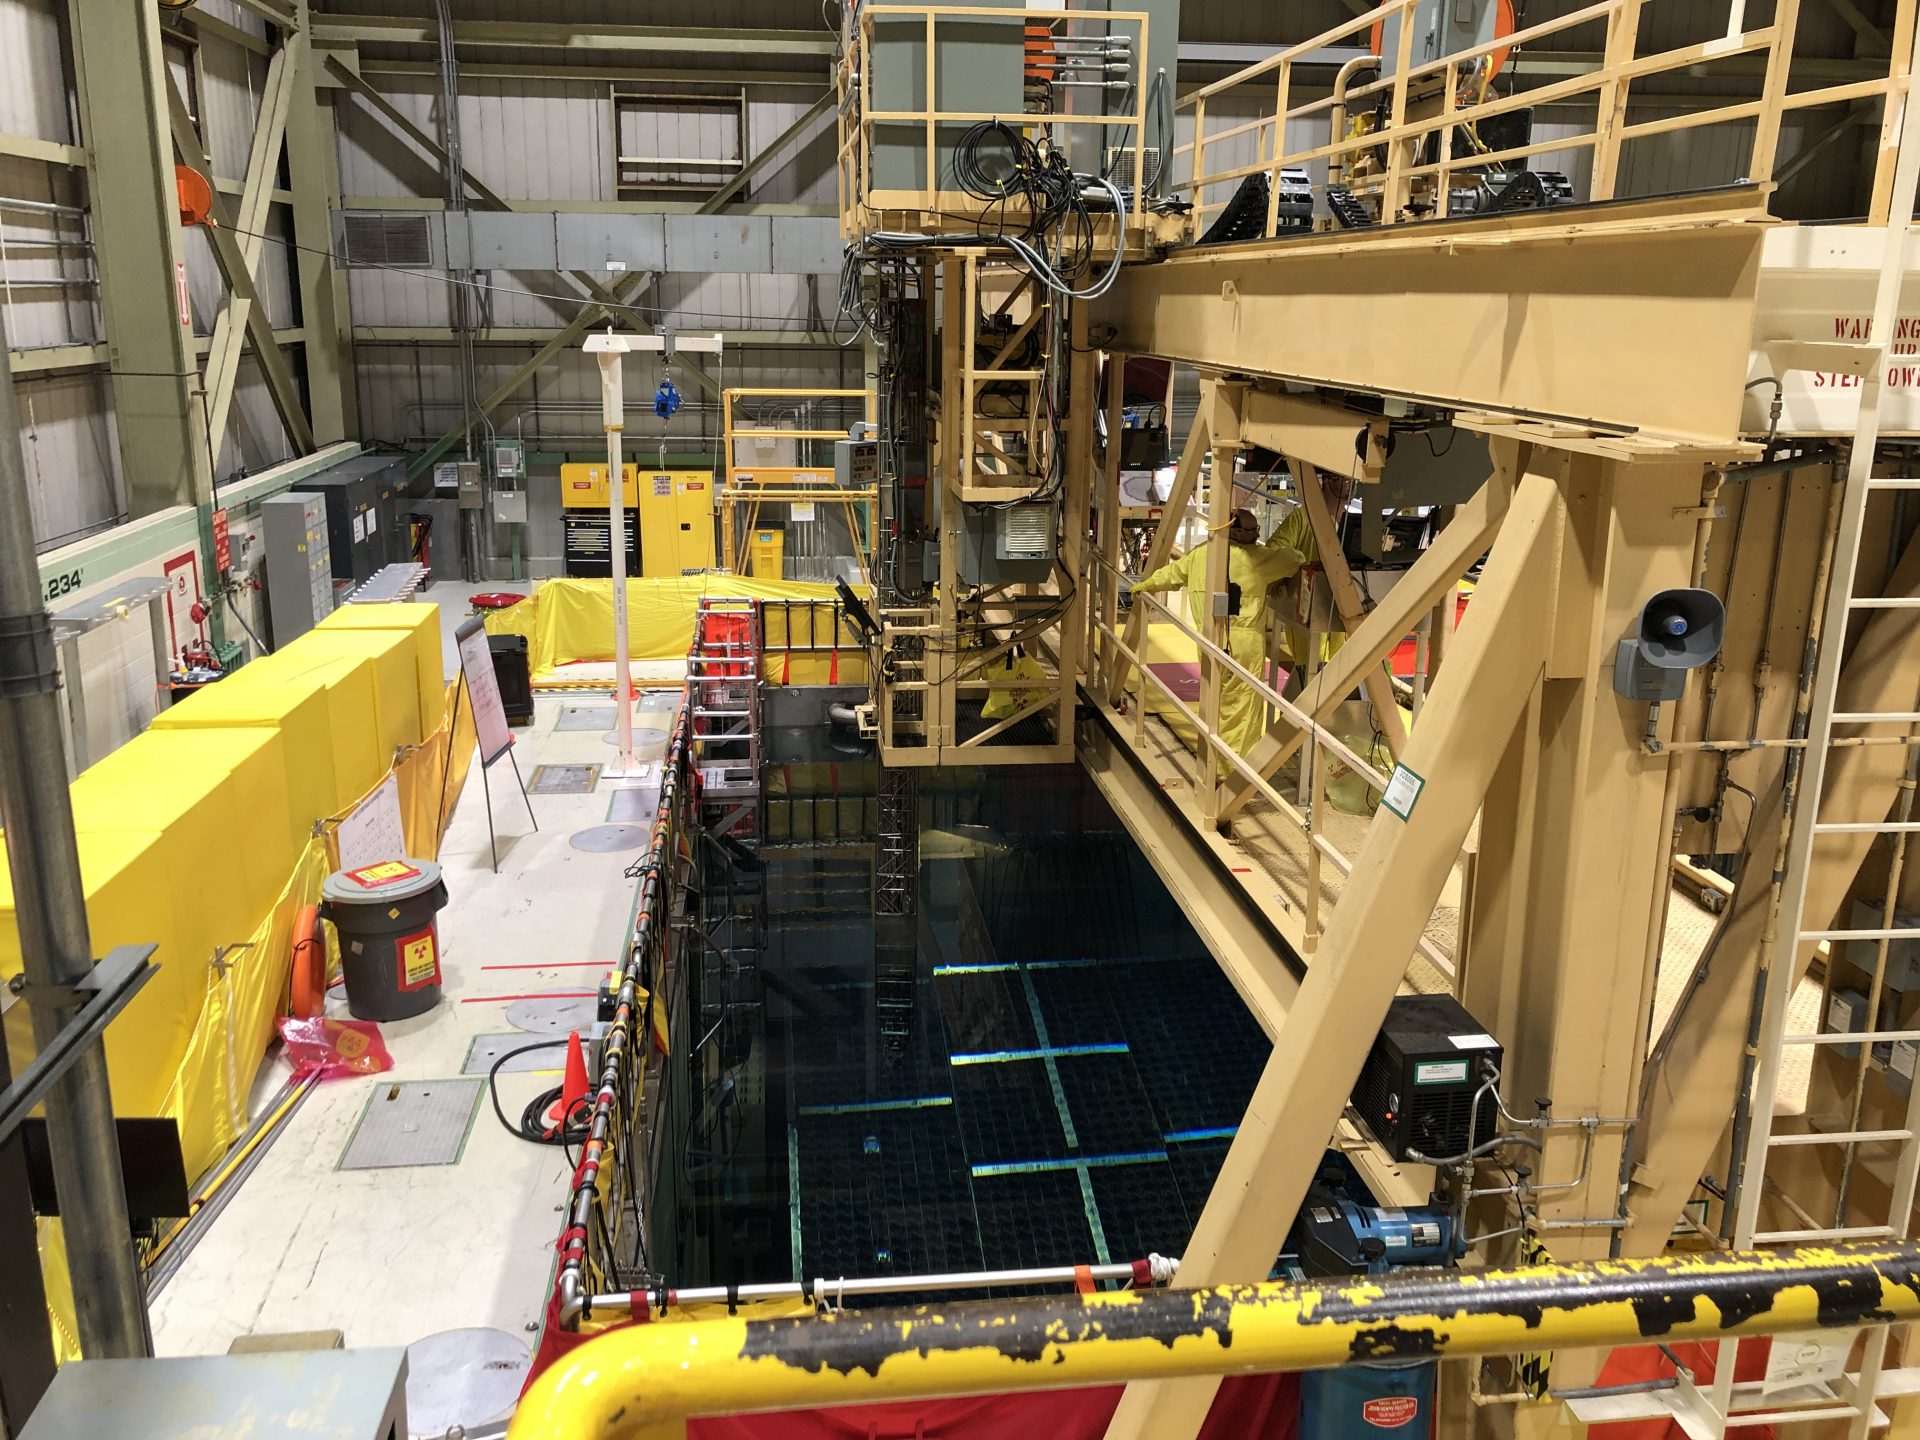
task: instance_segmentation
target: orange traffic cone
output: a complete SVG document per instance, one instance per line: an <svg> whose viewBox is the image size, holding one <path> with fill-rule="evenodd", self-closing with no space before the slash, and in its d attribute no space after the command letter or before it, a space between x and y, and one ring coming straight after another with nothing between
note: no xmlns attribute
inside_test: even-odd
<svg viewBox="0 0 1920 1440"><path fill-rule="evenodd" d="M560 1097L548 1108L545 1118L550 1131L562 1129L576 1109L587 1101L588 1083L584 1053L579 1031L570 1032L564 1076Z"/></svg>

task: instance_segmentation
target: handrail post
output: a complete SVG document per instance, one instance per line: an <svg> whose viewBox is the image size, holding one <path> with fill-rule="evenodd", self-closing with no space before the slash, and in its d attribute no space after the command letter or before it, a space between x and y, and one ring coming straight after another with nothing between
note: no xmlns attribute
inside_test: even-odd
<svg viewBox="0 0 1920 1440"><path fill-rule="evenodd" d="M1778 148L1782 117L1782 103L1786 97L1799 4L1799 0L1776 0L1773 21L1774 39L1769 48L1761 99L1762 109L1757 118L1748 176L1755 184L1771 181Z"/></svg>
<svg viewBox="0 0 1920 1440"><path fill-rule="evenodd" d="M1280 64L1276 90L1274 128L1269 175L1269 196L1264 234L1271 239L1277 232L1278 208L1280 189L1281 157L1286 153L1285 140L1285 127L1289 104L1292 61L1286 60Z"/></svg>

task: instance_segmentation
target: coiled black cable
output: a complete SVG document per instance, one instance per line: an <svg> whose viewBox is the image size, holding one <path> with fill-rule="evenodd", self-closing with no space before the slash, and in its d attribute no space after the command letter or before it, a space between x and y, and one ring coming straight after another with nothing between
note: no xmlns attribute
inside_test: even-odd
<svg viewBox="0 0 1920 1440"><path fill-rule="evenodd" d="M542 1092L527 1103L517 1124L509 1120L501 1106L497 1088L497 1077L505 1063L518 1056L567 1044L571 1037L560 1037L527 1045L502 1053L489 1068L488 1085L493 1108L500 1124L512 1134L531 1143L570 1146L582 1143L590 1131L593 1108L592 1089L575 1104L559 1125L549 1125L546 1112L562 1098L564 1086L555 1086Z"/></svg>

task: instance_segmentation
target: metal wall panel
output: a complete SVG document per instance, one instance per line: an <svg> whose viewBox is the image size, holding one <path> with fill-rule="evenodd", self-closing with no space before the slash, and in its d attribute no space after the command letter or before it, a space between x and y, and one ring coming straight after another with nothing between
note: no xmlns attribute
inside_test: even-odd
<svg viewBox="0 0 1920 1440"><path fill-rule="evenodd" d="M55 0L0 0L0 131L66 143L73 142L63 72L60 38L61 17L64 7Z"/></svg>
<svg viewBox="0 0 1920 1440"><path fill-rule="evenodd" d="M667 269L678 272L766 272L773 267L771 228L766 218L686 215L668 215L666 221Z"/></svg>
<svg viewBox="0 0 1920 1440"><path fill-rule="evenodd" d="M667 263L664 217L655 215L583 213L560 212L556 217L560 265L567 268L610 274L622 270L661 270Z"/></svg>
<svg viewBox="0 0 1920 1440"><path fill-rule="evenodd" d="M103 527L120 513L120 485L115 441L104 377L93 373L55 376L17 376L16 399L20 425L20 439L37 549L45 550Z"/></svg>

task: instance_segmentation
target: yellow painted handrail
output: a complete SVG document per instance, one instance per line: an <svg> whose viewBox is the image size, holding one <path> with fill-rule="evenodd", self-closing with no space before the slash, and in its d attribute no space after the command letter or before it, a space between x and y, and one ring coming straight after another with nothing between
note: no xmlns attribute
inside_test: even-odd
<svg viewBox="0 0 1920 1440"><path fill-rule="evenodd" d="M1322 1368L1358 1361L1508 1353L1858 1326L1920 1318L1920 1246L1881 1244L1537 1267L1507 1272L1428 1271L1342 1285L1247 1285L1198 1290L1151 1290L863 1312L793 1319L633 1325L591 1340L538 1377L515 1413L509 1440L558 1440L578 1436L658 1440L683 1435L685 1418L907 1399L1062 1388L1145 1379Z"/></svg>

